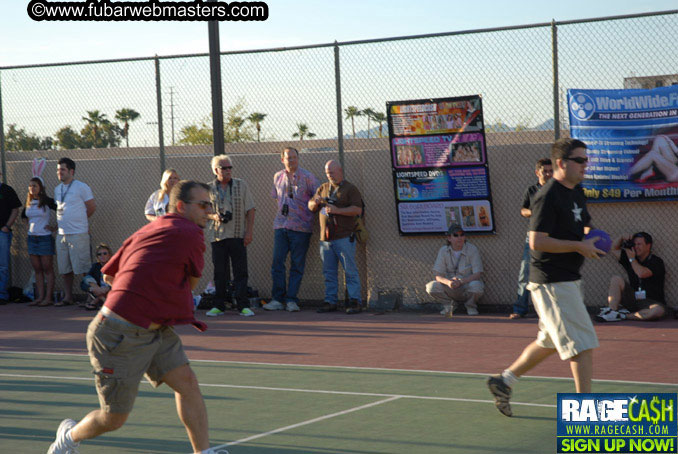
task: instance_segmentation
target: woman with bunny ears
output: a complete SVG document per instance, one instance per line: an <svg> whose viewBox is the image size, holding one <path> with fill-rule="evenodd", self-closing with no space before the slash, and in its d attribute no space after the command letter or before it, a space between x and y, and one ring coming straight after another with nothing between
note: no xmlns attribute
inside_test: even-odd
<svg viewBox="0 0 678 454"><path fill-rule="evenodd" d="M29 257L35 273L36 283L36 294L33 301L28 305L47 306L52 304L52 295L54 284L53 257L55 253L55 246L52 234L57 228L50 224L50 210L56 210L55 200L47 196L41 175L46 162L44 159L33 159L33 177L29 182L25 207L21 216L27 221L28 227L27 241Z"/></svg>

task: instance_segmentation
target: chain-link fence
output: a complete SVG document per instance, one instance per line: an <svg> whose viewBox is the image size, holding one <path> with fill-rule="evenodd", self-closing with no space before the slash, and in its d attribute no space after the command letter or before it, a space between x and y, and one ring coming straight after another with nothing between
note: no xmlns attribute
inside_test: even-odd
<svg viewBox="0 0 678 454"><path fill-rule="evenodd" d="M246 179L254 194L257 210L255 240L250 249L250 282L266 297L270 292L273 204L270 199L271 177L281 166L277 154L289 143L302 150L302 165L322 178L324 161L345 152L347 178L361 187L366 201L371 240L361 253L365 295L373 301L383 292L402 291L406 302L429 300L423 289L441 239L398 236L385 110L386 101L482 94L497 235L471 238L485 256L486 304L507 305L513 301L526 223L518 216L521 194L533 180L533 161L548 154L549 144L568 130L565 94L568 88L624 88L641 79L676 74L678 66L678 41L673 38L678 25L678 10L624 17L551 23L463 32L246 52L222 52L221 62L226 152L234 156L234 176ZM53 168L58 157L67 155L79 162L76 177L92 186L99 208L91 220L93 242L105 241L117 248L124 238L145 222L142 209L149 194L157 188L163 168L176 168L182 178L210 180L209 159L213 155L209 55L190 55L109 61L0 68L0 148L5 179L24 198L33 157L46 157L49 162L45 176L48 193L57 183ZM670 277L678 265L669 254L672 232L673 203L662 202L592 205L595 224L617 234L643 229L654 234L657 253L666 260ZM586 265L588 305L603 305L609 276L620 269L610 259ZM312 246L301 298L322 300L322 276L317 252ZM21 286L30 274L24 234L17 228L13 248L14 282ZM668 299L675 302L678 290L668 279Z"/></svg>

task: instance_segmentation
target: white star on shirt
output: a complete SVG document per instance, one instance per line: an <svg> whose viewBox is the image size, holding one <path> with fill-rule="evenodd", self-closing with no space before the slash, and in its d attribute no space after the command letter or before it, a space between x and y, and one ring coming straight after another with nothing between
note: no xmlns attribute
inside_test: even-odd
<svg viewBox="0 0 678 454"><path fill-rule="evenodd" d="M574 207L572 210L572 211L574 215L574 221L582 221L581 213L582 209L581 207L580 209L576 203L574 203Z"/></svg>

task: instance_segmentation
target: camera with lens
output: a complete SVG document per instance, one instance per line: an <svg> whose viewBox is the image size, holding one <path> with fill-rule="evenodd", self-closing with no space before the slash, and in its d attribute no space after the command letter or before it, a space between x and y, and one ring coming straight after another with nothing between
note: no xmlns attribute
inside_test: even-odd
<svg viewBox="0 0 678 454"><path fill-rule="evenodd" d="M630 249L634 247L634 243L633 239L623 240L621 247L624 249Z"/></svg>
<svg viewBox="0 0 678 454"><path fill-rule="evenodd" d="M281 210L281 214L284 216L288 216L289 210L289 206L286 202L285 205L284 203Z"/></svg>
<svg viewBox="0 0 678 454"><path fill-rule="evenodd" d="M225 224L231 221L233 217L233 215L231 211L227 211L223 213L221 213L219 214L220 218L220 222L223 224Z"/></svg>
<svg viewBox="0 0 678 454"><path fill-rule="evenodd" d="M333 195L329 197L324 197L323 200L327 205L336 205L337 201L336 195Z"/></svg>

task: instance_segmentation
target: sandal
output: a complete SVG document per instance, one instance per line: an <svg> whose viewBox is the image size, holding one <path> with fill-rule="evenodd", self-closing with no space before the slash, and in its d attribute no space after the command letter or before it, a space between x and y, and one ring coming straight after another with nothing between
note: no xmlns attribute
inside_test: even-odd
<svg viewBox="0 0 678 454"><path fill-rule="evenodd" d="M519 319L524 317L524 315L516 313L512 313L511 315L510 313L509 319L515 320L513 319Z"/></svg>
<svg viewBox="0 0 678 454"><path fill-rule="evenodd" d="M43 300L34 300L27 304L27 306L39 306L42 301Z"/></svg>
<svg viewBox="0 0 678 454"><path fill-rule="evenodd" d="M36 305L39 307L44 307L53 305L53 302L49 300L43 300Z"/></svg>
<svg viewBox="0 0 678 454"><path fill-rule="evenodd" d="M101 305L100 304L97 300L91 300L93 301L88 301L84 306L85 309L89 311L97 310L99 309Z"/></svg>
<svg viewBox="0 0 678 454"><path fill-rule="evenodd" d="M73 301L67 300L64 300L54 303L54 306L58 307L69 306L74 304Z"/></svg>

